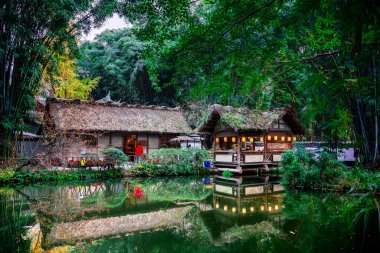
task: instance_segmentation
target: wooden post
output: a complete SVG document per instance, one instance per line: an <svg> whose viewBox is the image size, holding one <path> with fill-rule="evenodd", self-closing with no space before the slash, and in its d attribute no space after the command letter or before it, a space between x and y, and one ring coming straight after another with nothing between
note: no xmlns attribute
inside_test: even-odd
<svg viewBox="0 0 380 253"><path fill-rule="evenodd" d="M241 171L240 162L240 155L241 145L240 134L238 130L237 135L238 135L237 138L237 169Z"/></svg>

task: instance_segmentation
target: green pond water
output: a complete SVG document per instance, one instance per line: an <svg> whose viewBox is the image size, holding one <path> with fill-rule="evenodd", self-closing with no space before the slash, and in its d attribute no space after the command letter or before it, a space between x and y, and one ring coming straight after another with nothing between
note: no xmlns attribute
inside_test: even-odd
<svg viewBox="0 0 380 253"><path fill-rule="evenodd" d="M88 182L59 185L42 184L13 188L0 188L0 206L1 210L0 231L0 252L48 252L217 252L378 252L380 245L378 199L367 196L354 196L330 194L322 194L285 191L279 183L279 178L271 176L255 176L235 177L228 179L215 176L210 181L199 178L178 178L130 179L96 182Z"/></svg>

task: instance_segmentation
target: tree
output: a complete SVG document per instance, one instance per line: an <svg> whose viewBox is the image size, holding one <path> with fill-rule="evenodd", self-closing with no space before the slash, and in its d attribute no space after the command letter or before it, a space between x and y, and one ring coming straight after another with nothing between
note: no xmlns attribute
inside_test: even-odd
<svg viewBox="0 0 380 253"><path fill-rule="evenodd" d="M54 88L54 96L59 98L74 99L80 99L85 100L89 98L90 94L96 87L101 79L101 77L97 77L93 79L87 78L82 80L78 79L76 72L77 67L74 60L68 59L65 57L61 57L58 64L58 75L56 75L51 78L51 82Z"/></svg>
<svg viewBox="0 0 380 253"><path fill-rule="evenodd" d="M20 0L16 1L5 0L0 3L0 25L1 29L0 40L0 138L0 157L9 157L14 151L16 135L23 129L23 121L29 117L28 113L35 108L35 97L38 93L41 86L41 79L43 71L48 67L50 72L55 66L55 56L63 53L66 47L75 52L76 46L75 34L89 30L92 24L102 22L107 16L111 15L113 11L118 5L118 1L106 0L95 1L87 0L52 0L48 1L42 0Z"/></svg>
<svg viewBox="0 0 380 253"><path fill-rule="evenodd" d="M112 99L130 103L173 105L175 99L173 90L167 89L162 89L159 94L152 86L144 58L143 53L148 47L148 43L137 39L133 33L132 29L125 29L106 31L96 37L94 42L85 42L80 48L81 57L77 60L79 76L82 78L93 78L98 76L102 77L97 88L91 93L95 99L100 99L110 92Z"/></svg>
<svg viewBox="0 0 380 253"><path fill-rule="evenodd" d="M138 36L150 41L150 52L146 53L150 79L155 80L154 76L166 69L171 74L164 84L183 90L182 94L194 100L205 100L209 103L215 102L237 106L247 106L255 108L266 108L291 104L301 113L303 122L308 128L310 134L330 141L335 144L339 141L354 140L356 145L360 148L365 164L372 166L379 164L379 115L378 76L380 29L378 16L379 2L374 0L366 1L355 0L345 1L318 0L298 1L248 1L219 0L221 1L181 1L169 5L167 1L157 1L156 6L149 6L148 1L139 1L137 7L130 4L127 13L133 7L138 14L129 15L130 20L139 24ZM176 10L181 14L180 18L175 15Z"/></svg>

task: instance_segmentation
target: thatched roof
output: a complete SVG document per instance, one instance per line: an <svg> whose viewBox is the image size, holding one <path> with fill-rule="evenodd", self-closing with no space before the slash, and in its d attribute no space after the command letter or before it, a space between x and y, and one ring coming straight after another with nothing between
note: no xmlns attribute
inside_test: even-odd
<svg viewBox="0 0 380 253"><path fill-rule="evenodd" d="M231 127L236 131L255 131L259 130L266 131L271 129L274 123L281 119L283 119L288 126L292 129L293 134L304 134L305 132L299 120L295 111L290 107L277 108L266 111L251 110L246 108L234 108L230 106L223 106L215 103L214 105L210 106L207 118L203 124L199 127L199 132L213 132L218 121L221 120L222 123Z"/></svg>
<svg viewBox="0 0 380 253"><path fill-rule="evenodd" d="M78 100L60 99L52 99L48 102L47 111L55 129L65 131L96 131L119 132L161 133L172 133L177 134L186 133L190 133L191 129L185 119L182 112L179 108L170 108L162 106L152 106L132 105L121 103L108 103Z"/></svg>

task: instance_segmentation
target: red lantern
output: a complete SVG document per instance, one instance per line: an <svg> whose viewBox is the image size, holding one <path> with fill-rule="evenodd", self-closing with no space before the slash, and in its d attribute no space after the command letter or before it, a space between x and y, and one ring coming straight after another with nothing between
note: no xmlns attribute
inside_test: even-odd
<svg viewBox="0 0 380 253"><path fill-rule="evenodd" d="M135 187L134 192L135 197L137 198L141 198L143 194L143 190L141 188L137 187Z"/></svg>

